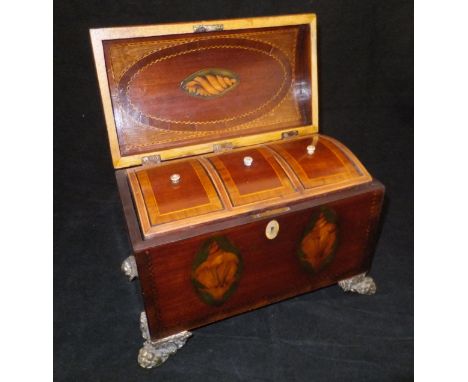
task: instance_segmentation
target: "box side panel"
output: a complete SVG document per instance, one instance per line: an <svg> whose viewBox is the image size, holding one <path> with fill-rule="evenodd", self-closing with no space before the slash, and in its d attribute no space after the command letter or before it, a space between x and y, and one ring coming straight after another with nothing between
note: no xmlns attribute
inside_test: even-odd
<svg viewBox="0 0 468 382"><path fill-rule="evenodd" d="M132 198L131 193L129 186L128 181L126 170L117 170L115 173L118 189L127 226L129 237L132 244L133 250L143 241L143 238L138 221L137 214Z"/></svg>
<svg viewBox="0 0 468 382"><path fill-rule="evenodd" d="M194 328L303 293L327 286L369 269L371 262L376 230L383 197L383 186L377 185L353 196L303 210L261 220L149 249L136 256L150 331L153 339L162 338L180 331Z"/></svg>

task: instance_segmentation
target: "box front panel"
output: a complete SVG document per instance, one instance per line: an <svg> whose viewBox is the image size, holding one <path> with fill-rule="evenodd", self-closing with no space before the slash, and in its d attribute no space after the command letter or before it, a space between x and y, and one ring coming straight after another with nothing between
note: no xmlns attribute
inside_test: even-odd
<svg viewBox="0 0 468 382"><path fill-rule="evenodd" d="M194 328L312 290L320 288L367 270L370 264L376 227L383 197L383 187L377 186L366 192L321 206L279 216L273 216L233 228L153 248L136 256L150 331L153 339L162 338L180 331Z"/></svg>

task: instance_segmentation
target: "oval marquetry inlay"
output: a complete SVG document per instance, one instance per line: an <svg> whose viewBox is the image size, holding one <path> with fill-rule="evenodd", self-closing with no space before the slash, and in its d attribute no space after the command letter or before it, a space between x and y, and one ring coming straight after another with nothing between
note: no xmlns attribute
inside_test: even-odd
<svg viewBox="0 0 468 382"><path fill-rule="evenodd" d="M224 237L215 237L206 241L195 258L192 270L192 282L197 293L204 302L210 305L221 305L234 292L240 278L242 270L242 260L238 250Z"/></svg>
<svg viewBox="0 0 468 382"><path fill-rule="evenodd" d="M323 207L314 212L308 225L305 230L300 246L297 252L300 261L303 266L310 274L314 275L332 262L338 246L338 228L336 215L335 211L327 207Z"/></svg>
<svg viewBox="0 0 468 382"><path fill-rule="evenodd" d="M208 99L222 95L234 89L239 83L239 77L234 73L225 69L220 69L212 68L198 71L192 74L184 80L182 82L180 86L182 90L188 93L189 95Z"/></svg>
<svg viewBox="0 0 468 382"><path fill-rule="evenodd" d="M140 124L166 130L186 132L220 131L253 121L275 109L291 90L293 64L288 56L279 48L264 42L249 39L221 37L201 39L197 41L184 43L158 50L146 56L129 67L119 81L119 102L128 117Z"/></svg>

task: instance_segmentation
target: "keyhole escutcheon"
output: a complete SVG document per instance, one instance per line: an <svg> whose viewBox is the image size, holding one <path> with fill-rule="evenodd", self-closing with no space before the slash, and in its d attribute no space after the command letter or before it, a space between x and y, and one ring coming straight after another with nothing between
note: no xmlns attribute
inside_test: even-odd
<svg viewBox="0 0 468 382"><path fill-rule="evenodd" d="M265 230L265 234L267 238L271 240L276 238L279 232L279 225L278 221L275 220L271 220L267 225Z"/></svg>

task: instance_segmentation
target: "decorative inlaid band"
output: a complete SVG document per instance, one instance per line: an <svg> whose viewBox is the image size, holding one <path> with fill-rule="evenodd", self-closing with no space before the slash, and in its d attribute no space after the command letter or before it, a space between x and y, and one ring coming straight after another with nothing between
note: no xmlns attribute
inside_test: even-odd
<svg viewBox="0 0 468 382"><path fill-rule="evenodd" d="M124 146L128 149L131 149L147 147L151 146L157 143L159 144L163 144L172 142L177 141L179 137L174 138L174 136L166 139L162 139L158 136L157 141L151 141L143 143L137 144L128 145ZM212 130L202 131L195 131L191 132L174 130L170 130L170 133L174 135L182 135L187 138L194 137L202 137L212 135L217 132ZM264 115L261 116L246 123L223 129L223 131L227 133L247 129L254 126ZM296 107L296 113L288 118L279 118L275 120L277 124L288 122L297 121L300 117L299 112ZM143 128L150 128L156 130L161 134L164 130L160 128L154 126L144 125L139 122L139 126ZM287 98L288 97L284 97L269 113L273 113L276 109L280 107Z"/></svg>
<svg viewBox="0 0 468 382"><path fill-rule="evenodd" d="M180 129L185 130L179 126L183 126L204 125L211 125L216 126L216 131L220 128L225 129L234 125L250 121L263 114L272 110L285 97L289 90L293 77L293 69L287 56L280 50L268 44L249 40L244 41L245 45L238 45L238 41L232 41L232 39L218 39L217 42L222 44L213 45L210 41L200 41L196 43L180 45L158 51L146 57L138 62L129 70L124 75L119 84L119 100L124 109L135 121L147 126L153 126L165 130L171 131ZM243 113L216 120L199 121L187 120L177 120L162 118L160 116L144 113L133 104L128 94L132 83L137 75L147 67L161 61L169 59L177 56L190 54L194 52L202 52L215 49L238 49L250 51L266 55L273 59L278 65L282 73L282 80L280 85L276 92L265 102L254 109Z"/></svg>
<svg viewBox="0 0 468 382"><path fill-rule="evenodd" d="M259 31L251 33L227 34L205 36L207 37L197 36L194 38L183 38L175 40L148 41L128 42L113 45L111 48L111 52L120 50L122 46L126 47L152 45L156 48L151 49L142 56L129 62L124 68L118 71L114 69L113 60L111 63L112 69L112 77L114 81L119 82L124 73L126 72L140 60L158 51L168 48L196 41L229 38L233 39L235 38L239 38L266 43L281 51L286 57L287 55L294 68L296 44L293 48L292 52L288 52L272 42L258 37L259 36L272 35L272 31ZM292 31L295 41L297 37L297 30L293 29ZM291 29L286 32L291 34ZM163 47L159 47L162 43ZM113 52L111 56L115 56Z"/></svg>

